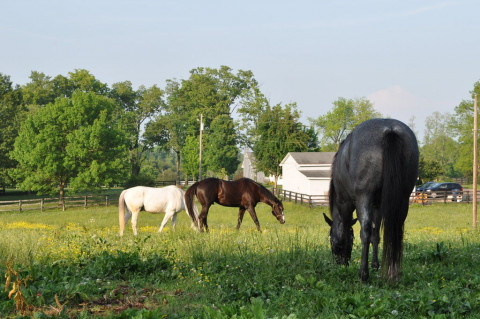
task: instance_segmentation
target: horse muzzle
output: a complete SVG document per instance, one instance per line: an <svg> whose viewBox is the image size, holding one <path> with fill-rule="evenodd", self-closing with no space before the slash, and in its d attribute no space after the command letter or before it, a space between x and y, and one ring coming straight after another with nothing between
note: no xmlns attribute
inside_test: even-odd
<svg viewBox="0 0 480 319"><path fill-rule="evenodd" d="M340 265L347 266L349 265L349 262L350 258L340 255L334 255L336 263Z"/></svg>
<svg viewBox="0 0 480 319"><path fill-rule="evenodd" d="M284 224L285 222L285 216L283 215L281 216L280 216L277 218L280 223L280 224Z"/></svg>

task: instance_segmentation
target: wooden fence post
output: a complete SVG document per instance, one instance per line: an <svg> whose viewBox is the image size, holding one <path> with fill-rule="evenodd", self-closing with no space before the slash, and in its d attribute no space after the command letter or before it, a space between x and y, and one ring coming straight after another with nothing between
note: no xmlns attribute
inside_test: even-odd
<svg viewBox="0 0 480 319"><path fill-rule="evenodd" d="M62 211L65 211L65 198L62 198L61 203L62 207Z"/></svg>
<svg viewBox="0 0 480 319"><path fill-rule="evenodd" d="M19 212L22 212L22 200L19 200Z"/></svg>
<svg viewBox="0 0 480 319"><path fill-rule="evenodd" d="M84 196L84 207L86 210L87 206L87 196Z"/></svg>
<svg viewBox="0 0 480 319"><path fill-rule="evenodd" d="M108 206L109 200L109 198L107 194L105 197L105 206Z"/></svg>
<svg viewBox="0 0 480 319"><path fill-rule="evenodd" d="M44 210L44 198L42 198L41 201L41 212L45 211Z"/></svg>

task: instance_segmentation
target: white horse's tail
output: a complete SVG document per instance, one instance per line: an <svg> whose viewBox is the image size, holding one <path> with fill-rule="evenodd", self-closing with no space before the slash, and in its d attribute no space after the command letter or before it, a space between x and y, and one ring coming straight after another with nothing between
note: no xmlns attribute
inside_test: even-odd
<svg viewBox="0 0 480 319"><path fill-rule="evenodd" d="M120 195L119 200L119 222L120 236L123 236L125 224L125 201L124 197L126 192L126 190L123 190Z"/></svg>

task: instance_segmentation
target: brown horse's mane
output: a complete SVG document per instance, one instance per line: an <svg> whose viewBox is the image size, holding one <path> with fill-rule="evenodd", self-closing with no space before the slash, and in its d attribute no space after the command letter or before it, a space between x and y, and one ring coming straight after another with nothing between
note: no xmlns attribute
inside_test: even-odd
<svg viewBox="0 0 480 319"><path fill-rule="evenodd" d="M260 186L259 187L263 195L270 201L278 204L279 202L278 198L276 198L276 197L272 192L262 185L258 183L255 183Z"/></svg>

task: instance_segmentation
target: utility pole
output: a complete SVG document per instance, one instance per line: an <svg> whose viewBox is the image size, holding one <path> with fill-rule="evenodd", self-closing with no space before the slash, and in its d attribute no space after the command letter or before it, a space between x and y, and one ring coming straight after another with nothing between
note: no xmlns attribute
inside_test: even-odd
<svg viewBox="0 0 480 319"><path fill-rule="evenodd" d="M199 174L198 181L202 180L202 141L203 125L203 114L200 114L200 126L199 145Z"/></svg>
<svg viewBox="0 0 480 319"><path fill-rule="evenodd" d="M474 130L473 128L474 136L474 143L473 166L473 227L476 231L477 227L477 134L478 130L477 117L477 94L475 94L474 101Z"/></svg>

